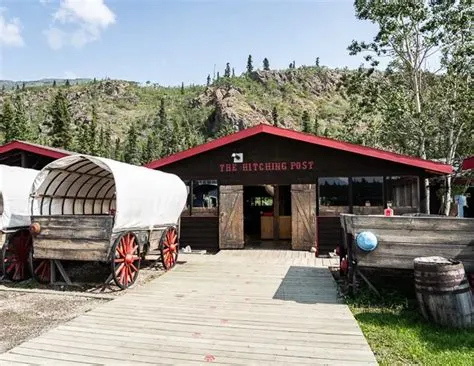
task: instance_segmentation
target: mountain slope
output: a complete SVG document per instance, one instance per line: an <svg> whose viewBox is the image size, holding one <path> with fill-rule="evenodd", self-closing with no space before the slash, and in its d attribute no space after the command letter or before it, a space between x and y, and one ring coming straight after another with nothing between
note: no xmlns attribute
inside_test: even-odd
<svg viewBox="0 0 474 366"><path fill-rule="evenodd" d="M314 127L316 121L318 133L333 136L340 128L348 104L337 87L343 75L349 71L334 70L318 67L302 67L281 71L255 71L247 75L220 78L207 86L164 87L153 85L142 86L134 82L110 80L72 82L66 87L63 81L58 81L55 87L49 79L44 85L5 89L0 94L0 111L5 100L14 100L19 95L32 126L40 131L31 138L36 142L50 144L46 127L52 102L59 88L66 94L73 123L73 132L76 136L75 150L79 150L80 128L91 124L93 105L97 113L97 126L110 129L111 139L124 141L132 123L137 127L139 144L145 148L147 138L154 130L160 138L166 125L171 125L168 134L182 135L182 139L174 142L171 149L153 152L154 158L186 148L214 137L261 123L275 124L275 118L279 126L296 129L302 129L303 122ZM159 112L162 105L165 111Z"/></svg>

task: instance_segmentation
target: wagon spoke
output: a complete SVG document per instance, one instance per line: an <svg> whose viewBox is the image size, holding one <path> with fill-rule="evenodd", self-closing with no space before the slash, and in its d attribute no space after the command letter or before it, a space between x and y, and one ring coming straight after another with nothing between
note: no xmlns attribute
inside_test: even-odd
<svg viewBox="0 0 474 366"><path fill-rule="evenodd" d="M179 250L178 235L176 228L172 227L169 227L163 237L160 248L162 262L165 269L170 269L176 264Z"/></svg>
<svg viewBox="0 0 474 366"><path fill-rule="evenodd" d="M46 283L50 280L51 272L51 264L50 260L46 259L40 259L34 260L31 256L31 260L30 267L32 272L37 281L41 283Z"/></svg>
<svg viewBox="0 0 474 366"><path fill-rule="evenodd" d="M26 279L29 277L29 273L25 270L27 266L29 258L29 254L32 247L32 241L29 232L25 230L21 230L12 234L2 247L2 259L1 264L4 275L11 280L16 281L21 281Z"/></svg>
<svg viewBox="0 0 474 366"><path fill-rule="evenodd" d="M115 283L122 289L124 289L130 286L135 282L138 275L140 264L140 249L135 234L129 232L119 237L113 247L113 255L111 263L112 269L112 275Z"/></svg>

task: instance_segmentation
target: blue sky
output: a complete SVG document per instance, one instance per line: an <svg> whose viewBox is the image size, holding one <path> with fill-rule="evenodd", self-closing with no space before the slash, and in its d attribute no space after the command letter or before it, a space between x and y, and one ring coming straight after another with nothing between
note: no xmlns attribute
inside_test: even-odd
<svg viewBox="0 0 474 366"><path fill-rule="evenodd" d="M158 0L2 0L0 14L0 79L27 80L54 77L118 78L143 82L150 81L165 85L204 83L208 74L212 74L214 66L222 73L228 61L238 74L244 71L248 54L252 54L255 66L259 68L264 57L268 57L272 68L284 68L294 59L297 65L313 65L316 57L320 57L321 64L331 67L356 67L362 63L362 56L349 56L346 49L352 39L370 40L376 32L375 25L355 19L352 0L311 1L231 0L210 1Z"/></svg>

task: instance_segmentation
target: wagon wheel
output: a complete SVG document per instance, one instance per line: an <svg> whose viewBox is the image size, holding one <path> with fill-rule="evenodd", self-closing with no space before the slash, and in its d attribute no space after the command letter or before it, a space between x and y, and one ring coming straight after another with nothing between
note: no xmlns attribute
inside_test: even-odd
<svg viewBox="0 0 474 366"><path fill-rule="evenodd" d="M134 284L138 276L141 261L140 250L137 238L135 234L131 232L128 232L123 234L117 239L112 248L112 252L111 269L113 278L116 285L122 289L126 289Z"/></svg>
<svg viewBox="0 0 474 366"><path fill-rule="evenodd" d="M34 259L33 254L33 250L30 250L29 261L30 273L32 273L35 280L43 284L47 283L51 281L51 259Z"/></svg>
<svg viewBox="0 0 474 366"><path fill-rule="evenodd" d="M5 277L13 281L21 281L31 277L28 266L29 253L30 253L32 246L32 237L28 230L19 230L12 234L3 245L2 252L2 270Z"/></svg>
<svg viewBox="0 0 474 366"><path fill-rule="evenodd" d="M161 239L160 244L161 261L165 269L168 270L174 267L178 259L179 247L178 235L177 231L175 227L169 227L164 233Z"/></svg>

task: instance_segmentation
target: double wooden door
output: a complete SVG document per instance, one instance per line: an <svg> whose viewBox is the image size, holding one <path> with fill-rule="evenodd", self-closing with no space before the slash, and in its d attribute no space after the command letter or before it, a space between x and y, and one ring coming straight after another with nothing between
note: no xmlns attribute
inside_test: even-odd
<svg viewBox="0 0 474 366"><path fill-rule="evenodd" d="M291 205L292 217L291 221L292 229L292 249L299 250L307 250L316 245L317 241L316 218L316 185L310 184L296 184L291 186ZM235 185L231 186L219 186L220 195L219 200L219 249L238 249L243 248L245 243L244 234L243 190L243 185Z"/></svg>

